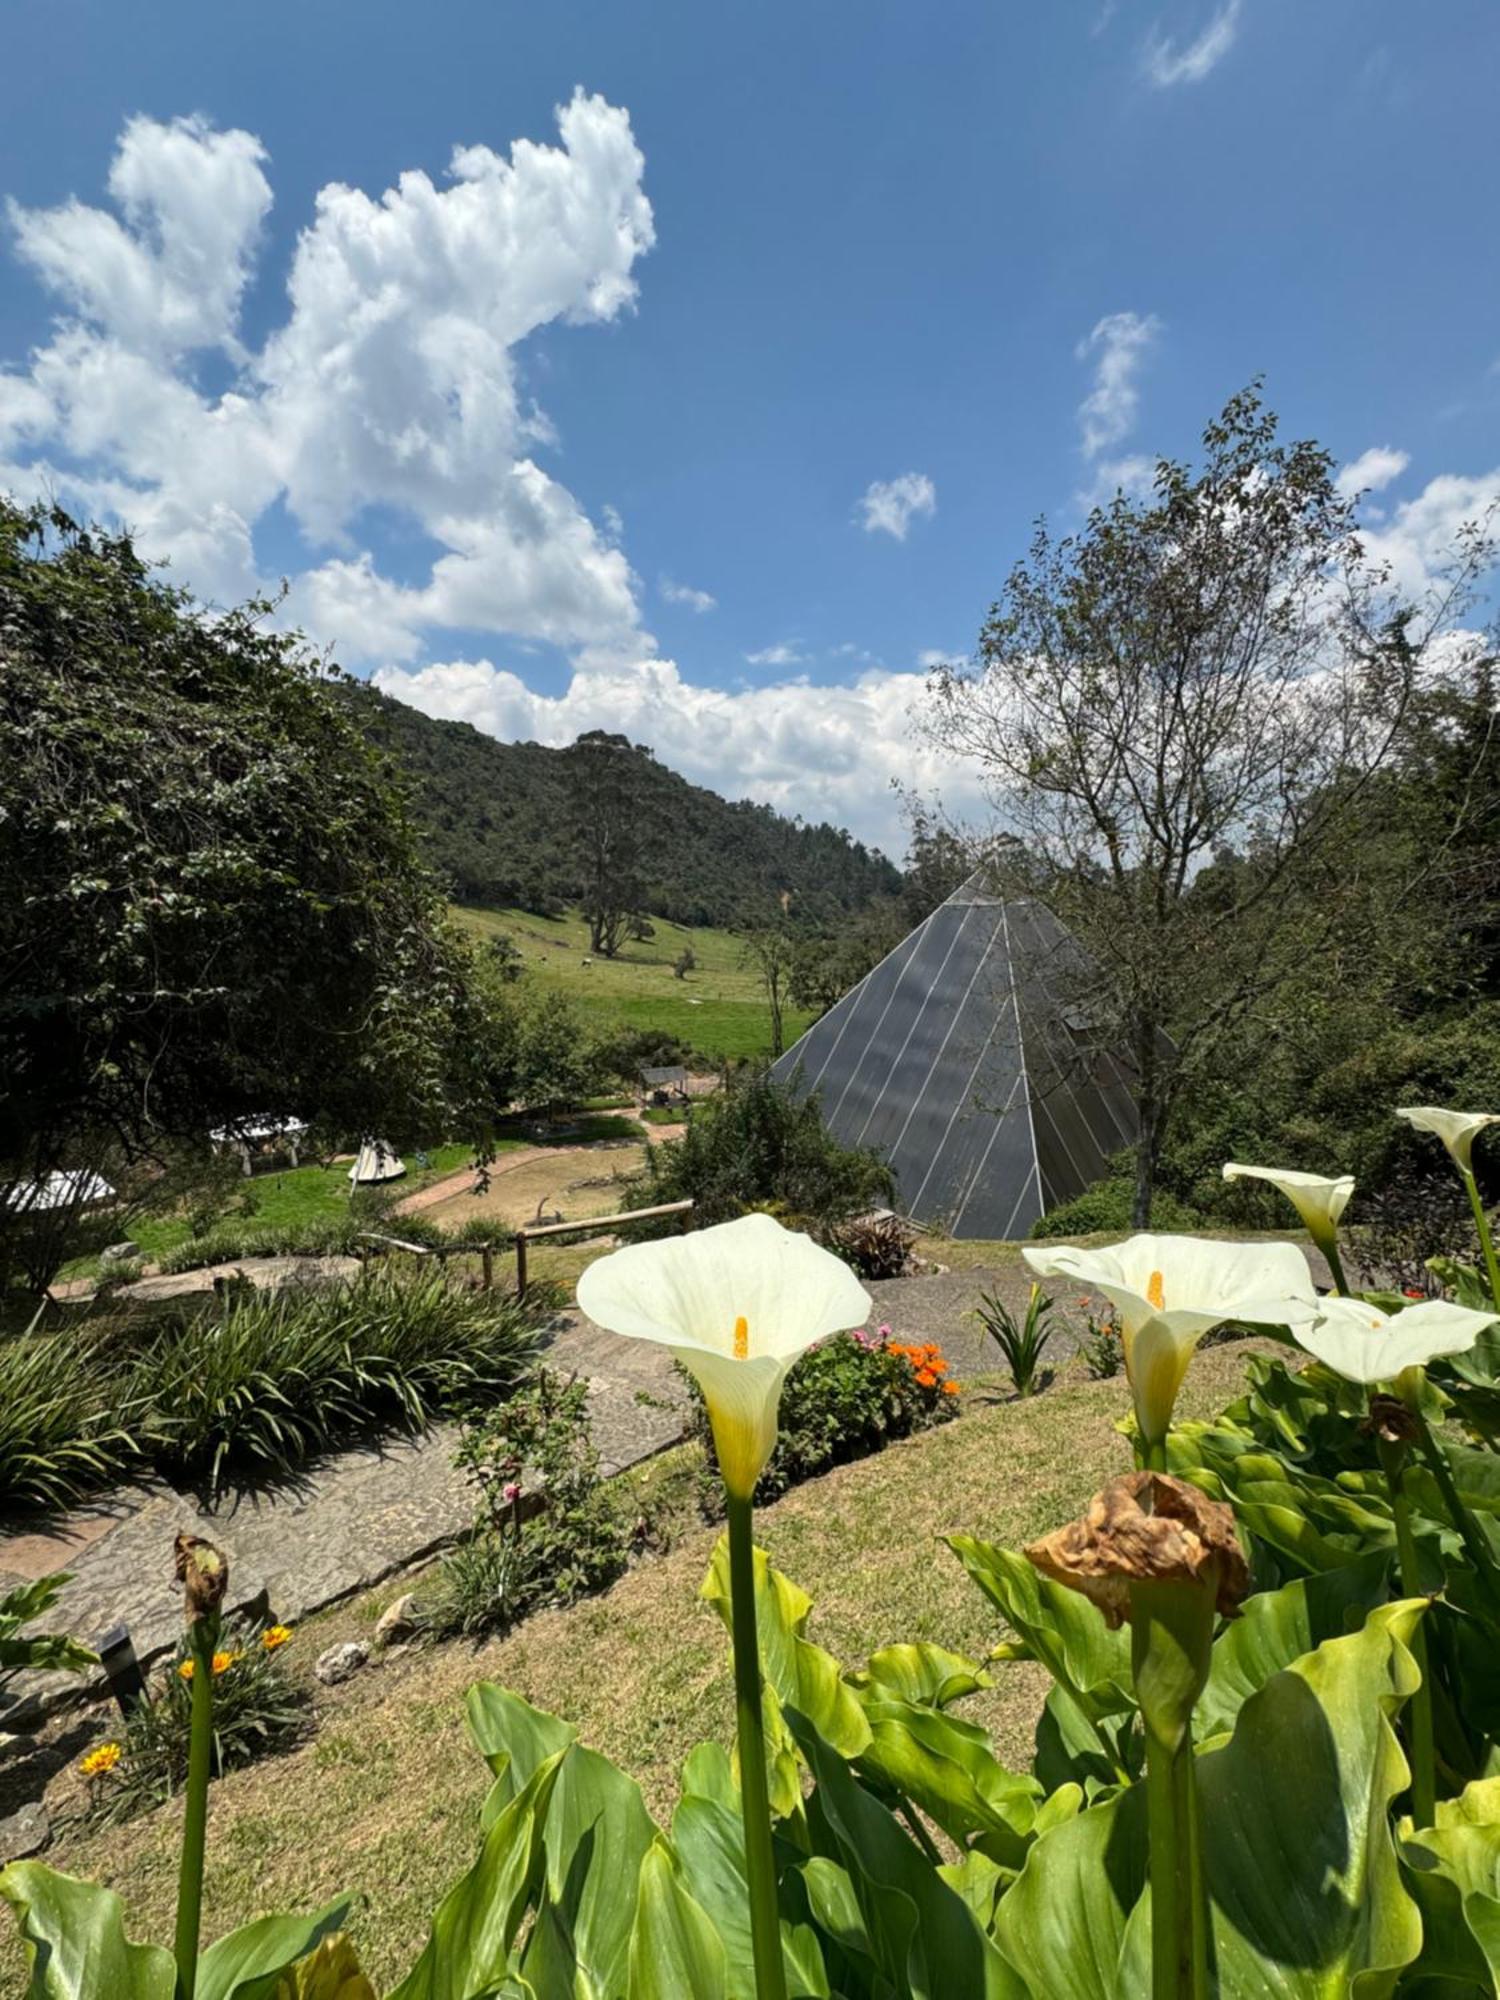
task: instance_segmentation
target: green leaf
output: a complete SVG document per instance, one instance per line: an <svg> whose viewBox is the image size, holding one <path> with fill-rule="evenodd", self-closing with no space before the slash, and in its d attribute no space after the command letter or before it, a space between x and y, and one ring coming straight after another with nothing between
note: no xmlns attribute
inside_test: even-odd
<svg viewBox="0 0 1500 2000"><path fill-rule="evenodd" d="M540 1818L544 1866L538 1889L535 1920L518 1969L540 2000L580 2000L580 1996L618 1994L624 1984L640 1866L656 1834L636 1783L603 1757L577 1744L573 1726L535 1707L509 1691L487 1682L471 1689L465 1703L469 1730L497 1778L483 1809L488 1826L550 1758L559 1760L550 1798Z"/></svg>
<svg viewBox="0 0 1500 2000"><path fill-rule="evenodd" d="M1021 1637L1031 1655L1045 1664L1057 1682L1070 1689L1087 1715L1094 1718L1132 1708L1129 1632L1111 1630L1097 1608L1085 1597L1040 1575L1023 1556L961 1534L947 1540L969 1575Z"/></svg>
<svg viewBox="0 0 1500 2000"><path fill-rule="evenodd" d="M916 2000L1025 2000L1025 1991L980 1926L971 1907L940 1875L887 1809L856 1782L845 1760L826 1745L807 1720L790 1709L787 1718L814 1775L815 1790L809 1810L834 1847L833 1857L845 1868L878 1966L897 1992Z"/></svg>
<svg viewBox="0 0 1500 2000"><path fill-rule="evenodd" d="M314 1916L274 1915L264 1916L224 1936L199 1956L195 1988L196 2000L272 2000L288 1971L326 1940L344 1929L352 1899L343 1896Z"/></svg>
<svg viewBox="0 0 1500 2000"><path fill-rule="evenodd" d="M1219 2000L1375 2000L1392 1992L1400 1971L1416 1957L1423 1937L1416 1907L1403 1888L1388 1820L1391 1801L1409 1780L1391 1720L1418 1683L1408 1644L1423 1605L1409 1601L1374 1610L1359 1633L1326 1642L1245 1699L1227 1744L1198 1754L1197 1771ZM1150 1990L1145 1798L1140 1784L1039 1835L1018 1880L1001 1900L995 1936L1036 2000L1121 2000Z"/></svg>
<svg viewBox="0 0 1500 2000"><path fill-rule="evenodd" d="M545 1857L541 1829L561 1762L572 1752L565 1750L543 1762L487 1830L479 1856L467 1874L445 1896L434 1915L428 1942L414 1967L389 2000L469 2000L498 1986L510 1970L509 1956L520 1922L540 1883Z"/></svg>
<svg viewBox="0 0 1500 2000"><path fill-rule="evenodd" d="M1341 1637L1360 1626L1369 1612L1388 1599L1391 1552L1378 1549L1350 1565L1290 1583L1279 1590L1252 1595L1214 1645L1209 1678L1194 1715L1194 1734L1201 1743L1231 1728L1244 1701L1276 1673L1288 1667L1331 1637Z"/></svg>
<svg viewBox="0 0 1500 2000"><path fill-rule="evenodd" d="M754 2000L755 1988L748 1880L740 1806L691 1794L680 1801L672 1822L672 1842L685 1886L710 1919L725 1950L727 2000ZM816 1936L807 1925L789 1925L783 1916L781 1927L783 1964L789 1999L810 1995L825 2000L830 1990Z"/></svg>
<svg viewBox="0 0 1500 2000"><path fill-rule="evenodd" d="M823 1741L846 1757L855 1757L868 1745L870 1734L858 1696L844 1681L841 1667L833 1656L805 1639L803 1632L813 1601L783 1574L772 1568L763 1550L754 1550L755 1593L758 1641L764 1675L785 1708L796 1708L816 1728ZM701 1595L717 1609L727 1628L732 1629L727 1537L720 1537Z"/></svg>
<svg viewBox="0 0 1500 2000"><path fill-rule="evenodd" d="M554 1757L576 1740L577 1731L567 1721L535 1708L519 1696L493 1683L481 1682L470 1687L465 1702L466 1721L471 1736L496 1778L482 1809L481 1825L486 1830L549 1757Z"/></svg>
<svg viewBox="0 0 1500 2000"><path fill-rule="evenodd" d="M871 1743L857 1761L860 1771L911 1802L962 1847L976 1837L986 1853L1000 1865L1019 1869L1030 1839L1041 1788L1034 1778L1012 1774L995 1758L985 1731L972 1724L911 1703L868 1701L865 1709L871 1728Z"/></svg>
<svg viewBox="0 0 1500 2000"><path fill-rule="evenodd" d="M374 1987L360 1967L357 1956L347 1936L340 1934L325 1941L307 1958L301 1961L277 1989L276 2000L377 2000Z"/></svg>
<svg viewBox="0 0 1500 2000"><path fill-rule="evenodd" d="M1036 1728L1033 1770L1048 1795L1067 1783L1081 1786L1091 1801L1103 1791L1111 1791L1139 1776L1144 1766L1144 1740L1134 1710L1090 1721L1073 1694L1059 1683L1048 1691Z"/></svg>
<svg viewBox="0 0 1500 2000"><path fill-rule="evenodd" d="M12 1905L25 1944L30 1974L26 2000L175 2000L176 1974L172 1955L158 1946L129 1943L124 1936L122 1900L111 1890L59 1873L38 1862L22 1860L0 1869L0 1895Z"/></svg>
<svg viewBox="0 0 1500 2000"><path fill-rule="evenodd" d="M1419 1968L1424 1975L1467 1983L1482 1993L1500 1993L1500 1778L1473 1781L1457 1799L1439 1802L1436 1827L1414 1831L1408 1821L1404 1826L1401 1852L1408 1884L1422 1913L1425 1941Z"/></svg>
<svg viewBox="0 0 1500 2000"><path fill-rule="evenodd" d="M628 2000L728 2000L725 1952L712 1922L681 1881L679 1869L665 1843L657 1838L641 1865L637 1910L629 1948Z"/></svg>
<svg viewBox="0 0 1500 2000"><path fill-rule="evenodd" d="M992 1677L973 1661L932 1643L890 1645L870 1655L867 1672L850 1676L856 1686L877 1689L906 1701L943 1708L964 1696L992 1685Z"/></svg>

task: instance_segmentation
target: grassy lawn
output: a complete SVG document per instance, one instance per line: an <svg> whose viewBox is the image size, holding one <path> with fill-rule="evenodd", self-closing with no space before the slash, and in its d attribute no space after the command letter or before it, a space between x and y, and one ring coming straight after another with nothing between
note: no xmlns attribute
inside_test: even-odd
<svg viewBox="0 0 1500 2000"><path fill-rule="evenodd" d="M640 1566L603 1597L531 1620L503 1642L409 1650L336 1690L318 1690L317 1735L304 1749L222 1780L212 1795L205 1921L207 1937L274 1907L313 1907L342 1889L359 1896L353 1931L379 1991L397 1979L420 1949L434 1901L471 1860L488 1773L464 1734L462 1696L474 1679L494 1679L574 1721L584 1739L635 1773L658 1820L669 1814L682 1758L697 1740L731 1736L732 1694L726 1634L697 1596L715 1531L691 1525L668 1556ZM810 1635L850 1665L892 1640L930 1639L981 1656L1003 1635L993 1614L937 1538L960 1528L1014 1547L1076 1514L1100 1483L1129 1464L1126 1443L1112 1428L1127 1399L1123 1378L1094 1384L1071 1375L1034 1401L980 1405L959 1422L801 1487L759 1517L759 1538L777 1563L815 1598ZM63 1840L47 1860L70 1872L99 1876L125 1896L130 1934L170 1940L180 1811L169 1806L125 1828ZM1046 1677L1033 1663L997 1666L994 1686L965 1705L1012 1767L1025 1766ZM359 1634L406 1583L393 1582L381 1593L308 1622L293 1651L300 1674L332 1640ZM1208 1414L1239 1388L1244 1345L1203 1352L1187 1379L1182 1414ZM18 1960L9 1945L0 1949L0 1982Z"/></svg>
<svg viewBox="0 0 1500 2000"><path fill-rule="evenodd" d="M615 961L589 957L587 924L574 912L553 920L520 910L457 909L455 917L478 936L508 932L524 956L526 980L561 990L601 1026L619 1024L671 1034L708 1055L732 1058L770 1054L770 1032L767 1006L756 975L741 962L742 943L728 931L691 929L654 918L656 935L647 941L627 943ZM788 1044L810 1025L812 1014L789 1011L784 1022ZM697 968L679 982L671 969L685 946L693 951Z"/></svg>

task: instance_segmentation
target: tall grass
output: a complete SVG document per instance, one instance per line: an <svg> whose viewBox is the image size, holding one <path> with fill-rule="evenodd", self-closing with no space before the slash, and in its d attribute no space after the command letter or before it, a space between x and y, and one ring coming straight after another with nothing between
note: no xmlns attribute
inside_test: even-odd
<svg viewBox="0 0 1500 2000"><path fill-rule="evenodd" d="M435 1417L507 1395L531 1360L537 1328L554 1303L546 1288L534 1288L523 1307L507 1294L460 1289L435 1272L409 1276L370 1271L348 1285L230 1294L223 1299L183 1301L147 1319L139 1314L14 1338L0 1346L0 1508L63 1506L139 1464L221 1480L232 1467L257 1472L294 1467L314 1452L380 1426L422 1427Z"/></svg>
<svg viewBox="0 0 1500 2000"><path fill-rule="evenodd" d="M282 1468L364 1428L393 1423L418 1428L445 1412L509 1392L532 1355L538 1309L495 1292L471 1292L452 1287L435 1273L408 1278L368 1273L349 1286L232 1296L221 1309L189 1312L165 1326L139 1358L135 1376L152 1410L153 1456L166 1466L219 1479L227 1466Z"/></svg>

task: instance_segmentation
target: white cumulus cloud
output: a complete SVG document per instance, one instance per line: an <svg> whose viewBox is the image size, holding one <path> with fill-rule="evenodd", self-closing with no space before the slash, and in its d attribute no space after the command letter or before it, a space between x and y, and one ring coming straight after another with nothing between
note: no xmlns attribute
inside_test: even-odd
<svg viewBox="0 0 1500 2000"><path fill-rule="evenodd" d="M936 511L936 493L933 481L925 474L909 472L888 481L873 481L857 503L865 532L884 532L899 540L905 540L912 520L918 517L930 517Z"/></svg>
<svg viewBox="0 0 1500 2000"><path fill-rule="evenodd" d="M784 667L802 663L807 656L799 649L797 642L783 641L743 654L747 664L761 666Z"/></svg>
<svg viewBox="0 0 1500 2000"><path fill-rule="evenodd" d="M1089 459L1122 441L1135 425L1139 406L1138 374L1145 358L1161 333L1161 322L1156 316L1124 311L1102 317L1075 350L1077 359L1093 361L1093 383L1078 410L1083 452Z"/></svg>
<svg viewBox="0 0 1500 2000"><path fill-rule="evenodd" d="M666 601L684 606L699 614L715 610L718 601L708 592L675 581L664 575L659 582L660 593Z"/></svg>
<svg viewBox="0 0 1500 2000"><path fill-rule="evenodd" d="M1377 446L1369 449L1340 468L1335 483L1338 491L1344 498L1353 498L1364 491L1380 492L1405 471L1410 461L1407 452L1385 446Z"/></svg>
<svg viewBox="0 0 1500 2000"><path fill-rule="evenodd" d="M1182 46L1156 32L1149 37L1143 53L1143 69L1148 78L1158 89L1202 82L1229 52L1236 38L1243 0L1227 0L1196 37Z"/></svg>

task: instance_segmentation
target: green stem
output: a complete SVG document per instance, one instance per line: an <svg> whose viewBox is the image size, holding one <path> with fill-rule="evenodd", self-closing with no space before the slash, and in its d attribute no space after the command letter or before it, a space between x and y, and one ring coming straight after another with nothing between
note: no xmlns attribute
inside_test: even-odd
<svg viewBox="0 0 1500 2000"><path fill-rule="evenodd" d="M756 1623L751 1499L726 1494L741 1795L757 2000L786 2000L766 1764L761 1695L761 1672Z"/></svg>
<svg viewBox="0 0 1500 2000"><path fill-rule="evenodd" d="M1456 1487L1445 1453L1419 1410L1411 1408L1419 1430L1419 1441L1423 1457L1439 1489L1451 1522L1463 1542L1493 1614L1500 1618L1500 1572L1493 1554Z"/></svg>
<svg viewBox="0 0 1500 2000"><path fill-rule="evenodd" d="M1147 1743L1147 1798L1152 1947L1152 2000L1205 2000L1208 1994L1209 1920L1191 1725L1193 1707L1206 1679L1214 1618L1214 1590L1175 1581L1142 1581L1131 1586L1132 1670Z"/></svg>
<svg viewBox="0 0 1500 2000"><path fill-rule="evenodd" d="M1336 1235L1331 1235L1319 1243L1328 1262L1336 1293L1342 1296L1353 1296L1343 1266Z"/></svg>
<svg viewBox="0 0 1500 2000"><path fill-rule="evenodd" d="M1139 1455L1142 1469L1166 1472L1168 1468L1167 1455L1167 1443L1165 1436L1153 1441L1140 1439Z"/></svg>
<svg viewBox="0 0 1500 2000"><path fill-rule="evenodd" d="M1152 1960L1152 2000L1178 2000L1192 1989L1185 1983L1190 1973L1190 1952L1186 1950L1187 1856L1180 1852L1177 1790L1174 1778L1174 1759L1168 1747L1148 1735L1146 1784L1151 1902Z"/></svg>
<svg viewBox="0 0 1500 2000"><path fill-rule="evenodd" d="M178 2000L193 2000L196 1981L206 1837L207 1809L213 1742L212 1662L220 1623L215 1614L195 1620L190 1628L190 1656L192 1662L190 1743L175 1936Z"/></svg>
<svg viewBox="0 0 1500 2000"><path fill-rule="evenodd" d="M1481 1248L1490 1284L1492 1300L1500 1311L1500 1263L1497 1258L1489 1222L1472 1169L1460 1168L1474 1214Z"/></svg>
<svg viewBox="0 0 1500 2000"><path fill-rule="evenodd" d="M1431 1828L1435 1820L1435 1755L1432 1698L1425 1624L1419 1623L1409 1646L1422 1679L1411 1700L1411 1792L1413 1816L1418 1828ZM1417 1550L1404 1488L1406 1445L1382 1441L1379 1448L1392 1506L1403 1592L1409 1597L1422 1597Z"/></svg>

